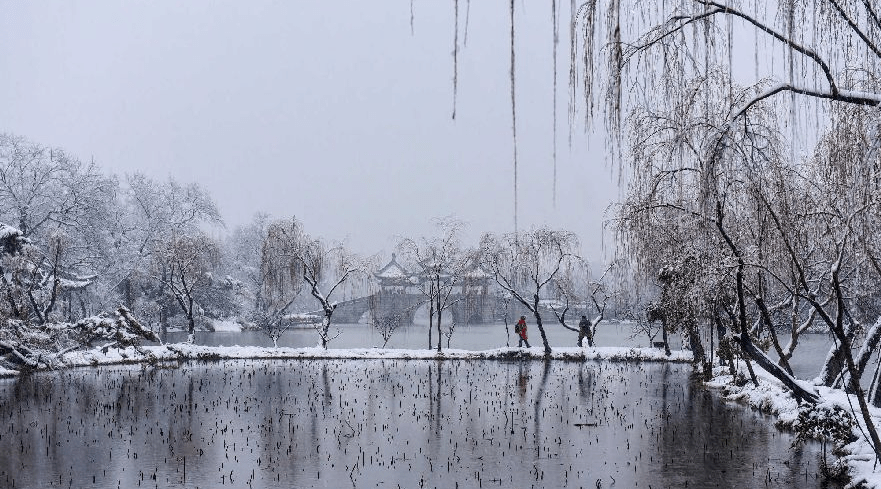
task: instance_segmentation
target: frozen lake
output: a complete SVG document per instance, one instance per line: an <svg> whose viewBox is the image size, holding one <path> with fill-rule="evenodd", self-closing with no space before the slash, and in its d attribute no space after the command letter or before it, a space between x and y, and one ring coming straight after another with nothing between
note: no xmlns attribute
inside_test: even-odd
<svg viewBox="0 0 881 489"><path fill-rule="evenodd" d="M69 487L200 487L284 488L297 487L461 488L472 487L766 487L833 488L818 478L819 445L792 449L793 436L775 429L772 419L730 402L692 382L689 365L554 362L360 361L251 361L184 364L176 368L144 366L78 369L0 380L0 414L5 424L0 436L0 486L22 488Z"/></svg>

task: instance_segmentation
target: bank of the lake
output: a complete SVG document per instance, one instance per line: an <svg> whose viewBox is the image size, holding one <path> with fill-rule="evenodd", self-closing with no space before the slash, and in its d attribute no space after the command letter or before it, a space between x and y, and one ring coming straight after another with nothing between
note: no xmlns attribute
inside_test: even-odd
<svg viewBox="0 0 881 489"><path fill-rule="evenodd" d="M161 345L105 349L97 348L67 352L57 358L64 368L133 364L143 363L148 364L189 361L244 360L365 360L370 359L403 360L546 360L578 361L599 360L618 362L656 362L689 363L693 359L690 351L674 350L668 357L662 349L652 348L605 347L555 347L548 357L540 347L524 348L507 347L481 351L446 349L439 352L435 350L385 349L380 348L358 349L340 349L234 346L207 346L183 343ZM19 371L0 369L0 376L10 376L21 375Z"/></svg>

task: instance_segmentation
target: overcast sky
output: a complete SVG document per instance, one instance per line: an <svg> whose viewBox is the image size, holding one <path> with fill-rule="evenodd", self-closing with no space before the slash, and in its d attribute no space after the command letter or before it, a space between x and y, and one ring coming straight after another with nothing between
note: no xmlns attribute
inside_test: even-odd
<svg viewBox="0 0 881 489"><path fill-rule="evenodd" d="M469 223L469 240L484 231L513 231L513 174L509 74L508 1L471 1L466 47L465 43L466 1L460 0L459 64L457 118L452 121L453 2L415 0L412 35L409 0L371 2L343 0L334 2L248 1L3 2L0 18L0 131L24 136L38 143L61 147L118 175L139 171L156 178L199 182L215 197L230 230L262 210L278 217L296 215L313 235L346 242L365 254L391 250L399 235L417 237L431 232L431 218L453 215ZM575 230L592 260L600 259L602 224L607 206L619 195L611 164L605 163L602 138L576 127L572 149L567 144L568 11L563 10L559 51L557 198L553 206L552 70L550 4L518 2L517 79L520 229L543 224Z"/></svg>

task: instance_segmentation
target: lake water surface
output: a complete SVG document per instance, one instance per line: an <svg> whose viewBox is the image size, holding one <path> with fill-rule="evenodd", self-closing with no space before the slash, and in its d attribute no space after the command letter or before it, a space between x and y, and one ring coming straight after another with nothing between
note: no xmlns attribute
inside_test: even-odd
<svg viewBox="0 0 881 489"><path fill-rule="evenodd" d="M34 488L57 487L200 487L282 488L299 487L357 488L576 487L593 488L732 487L829 487L818 477L819 445L792 448L793 435L776 430L772 419L730 402L692 382L690 366L658 363L406 361L299 361L188 362L174 367L135 366L79 369L0 380L0 487Z"/></svg>

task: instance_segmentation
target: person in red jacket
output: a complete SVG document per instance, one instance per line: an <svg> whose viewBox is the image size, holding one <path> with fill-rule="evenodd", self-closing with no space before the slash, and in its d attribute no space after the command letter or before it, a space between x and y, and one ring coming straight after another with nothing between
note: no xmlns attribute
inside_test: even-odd
<svg viewBox="0 0 881 489"><path fill-rule="evenodd" d="M528 342L527 327L525 320L525 316L521 316L519 320L515 326L515 332L519 335L520 339L517 347L522 347L525 342L527 348L531 348Z"/></svg>

